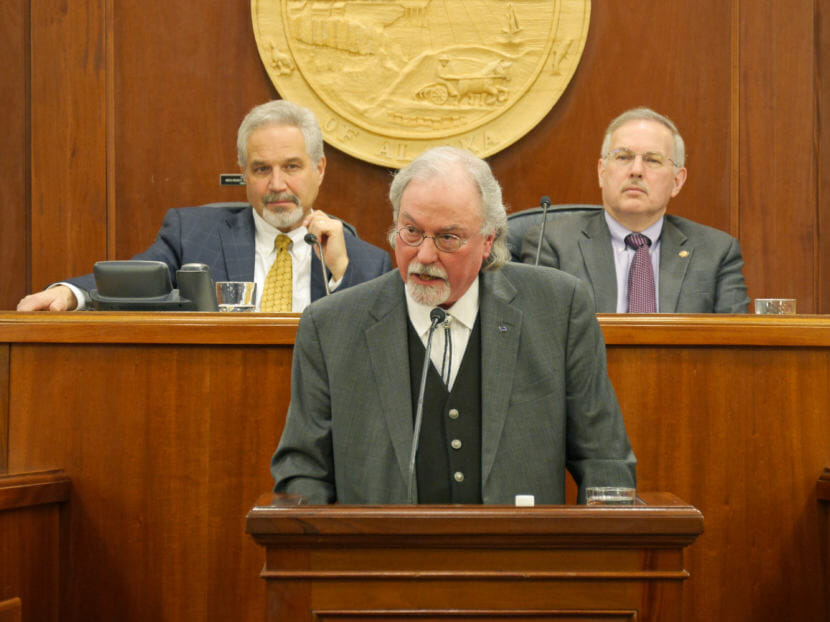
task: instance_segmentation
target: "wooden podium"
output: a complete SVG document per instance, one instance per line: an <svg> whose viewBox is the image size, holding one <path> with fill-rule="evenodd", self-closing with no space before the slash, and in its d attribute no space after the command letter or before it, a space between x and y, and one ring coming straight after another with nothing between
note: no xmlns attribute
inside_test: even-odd
<svg viewBox="0 0 830 622"><path fill-rule="evenodd" d="M262 577L267 581L267 621L374 622L441 620L487 622L511 620L530 622L550 620L587 622L681 620L681 588L687 576L682 553L703 531L703 514L668 493L644 493L638 505L626 507L546 506L523 508L503 506L301 506L297 497L264 495L246 517L246 530L267 551Z"/></svg>

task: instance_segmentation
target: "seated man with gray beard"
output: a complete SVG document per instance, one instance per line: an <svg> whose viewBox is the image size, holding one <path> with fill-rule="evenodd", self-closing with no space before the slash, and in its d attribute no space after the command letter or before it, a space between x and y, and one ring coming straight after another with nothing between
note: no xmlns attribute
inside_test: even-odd
<svg viewBox="0 0 830 622"><path fill-rule="evenodd" d="M326 295L320 259L304 239L307 233L313 233L320 242L330 278L329 289L340 291L389 271L392 267L388 253L350 234L344 234L342 222L312 208L325 173L322 132L311 110L283 100L276 100L257 106L246 115L238 130L237 155L246 183L248 206L219 208L207 206L169 209L153 246L133 259L162 261L168 265L172 282L176 287L176 270L186 263L205 263L215 281L255 281L259 292L264 292L267 276L279 267L291 282L291 292L277 302L257 296L257 310L274 312L301 312L311 301ZM69 280L23 298L18 304L17 311L49 310L60 311L85 308L89 291L95 287L94 277L90 274ZM281 263L275 260L282 253Z"/></svg>
<svg viewBox="0 0 830 622"><path fill-rule="evenodd" d="M442 146L426 152L397 174L390 189L394 223L390 236L399 270L308 306L300 321L294 353L291 399L285 429L271 463L276 492L303 495L312 503L378 504L425 503L513 504L516 495L532 495L539 504L564 504L566 467L577 482L582 503L588 486L635 486L635 461L613 387L607 375L604 342L590 295L581 281L560 271L506 262L509 257L505 242L506 216L500 187L486 162L463 150ZM417 416L427 342L431 344L421 418Z"/></svg>

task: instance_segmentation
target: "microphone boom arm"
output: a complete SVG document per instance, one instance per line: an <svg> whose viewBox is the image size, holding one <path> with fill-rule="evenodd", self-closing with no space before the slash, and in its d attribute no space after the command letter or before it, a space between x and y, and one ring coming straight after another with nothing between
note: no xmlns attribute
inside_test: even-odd
<svg viewBox="0 0 830 622"><path fill-rule="evenodd" d="M328 277L322 247L316 235L309 232L304 237L304 241L309 244L315 246L318 251L320 261L324 287L326 297L330 294L329 280Z"/></svg>
<svg viewBox="0 0 830 622"><path fill-rule="evenodd" d="M540 235L537 246L534 264L535 266L539 265L542 241L544 237L547 217L547 212L551 204L550 198L547 195L540 198L540 203L543 210L543 215Z"/></svg>

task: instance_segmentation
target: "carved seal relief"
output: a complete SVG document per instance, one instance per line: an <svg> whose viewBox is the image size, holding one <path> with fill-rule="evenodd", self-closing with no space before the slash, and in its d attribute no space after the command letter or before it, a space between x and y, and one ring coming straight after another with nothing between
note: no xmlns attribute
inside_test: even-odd
<svg viewBox="0 0 830 622"><path fill-rule="evenodd" d="M282 97L309 107L317 115L327 142L354 157L383 166L401 168L429 147L446 144L466 148L482 158L504 149L529 132L553 108L575 72L587 38L590 16L590 0L251 0L253 27L260 56L271 80Z"/></svg>

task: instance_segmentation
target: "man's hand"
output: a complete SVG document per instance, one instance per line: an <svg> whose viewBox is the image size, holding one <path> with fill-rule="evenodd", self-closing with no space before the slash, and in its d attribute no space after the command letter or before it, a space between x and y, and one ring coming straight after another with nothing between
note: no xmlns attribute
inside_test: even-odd
<svg viewBox="0 0 830 622"><path fill-rule="evenodd" d="M63 285L56 286L24 297L17 305L17 311L35 311L39 310L56 311L69 311L75 309L78 303L75 296L69 288Z"/></svg>
<svg viewBox="0 0 830 622"><path fill-rule="evenodd" d="M348 266L349 260L345 243L342 223L336 219L328 217L325 213L317 210L306 216L303 223L310 232L317 236L323 250L325 264L331 273L333 279L337 281L341 279L345 273Z"/></svg>

